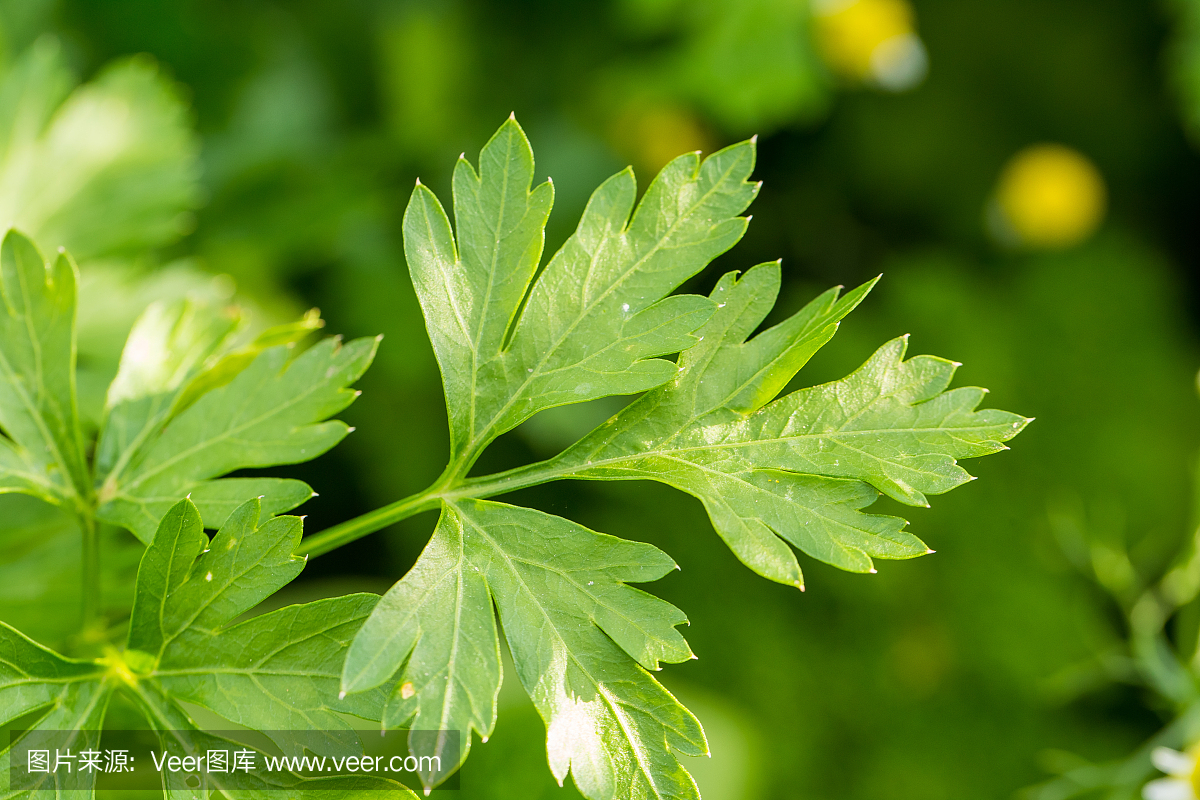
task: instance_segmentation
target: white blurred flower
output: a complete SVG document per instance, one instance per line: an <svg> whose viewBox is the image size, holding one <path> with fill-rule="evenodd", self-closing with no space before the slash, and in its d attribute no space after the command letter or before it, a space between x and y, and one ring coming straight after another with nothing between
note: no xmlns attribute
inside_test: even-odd
<svg viewBox="0 0 1200 800"><path fill-rule="evenodd" d="M1144 787L1142 793L1143 800L1198 800L1196 786L1199 777L1196 771L1196 755L1181 752L1165 747L1159 747L1152 750L1151 759L1155 767L1165 773L1168 777L1153 780Z"/></svg>

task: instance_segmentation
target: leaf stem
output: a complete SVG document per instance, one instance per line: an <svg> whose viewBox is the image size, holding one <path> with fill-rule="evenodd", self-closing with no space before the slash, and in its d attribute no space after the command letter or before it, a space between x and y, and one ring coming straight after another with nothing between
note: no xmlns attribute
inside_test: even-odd
<svg viewBox="0 0 1200 800"><path fill-rule="evenodd" d="M442 497L432 489L415 494L334 526L314 535L303 539L296 554L308 557L319 556L423 511L430 510L437 507Z"/></svg>
<svg viewBox="0 0 1200 800"><path fill-rule="evenodd" d="M102 611L101 580L98 528L95 518L89 513L79 513L78 518L82 534L82 627L85 635L94 629L103 627Z"/></svg>
<svg viewBox="0 0 1200 800"><path fill-rule="evenodd" d="M559 467L559 457L489 475L465 480L452 490L445 493L447 499L483 498L503 494L536 485L568 477L570 471Z"/></svg>
<svg viewBox="0 0 1200 800"><path fill-rule="evenodd" d="M296 554L310 557L318 556L422 512L435 509L444 501L491 497L570 476L569 471L558 466L557 459L550 459L503 472L459 482L449 475L449 470L427 489L327 529L304 539Z"/></svg>

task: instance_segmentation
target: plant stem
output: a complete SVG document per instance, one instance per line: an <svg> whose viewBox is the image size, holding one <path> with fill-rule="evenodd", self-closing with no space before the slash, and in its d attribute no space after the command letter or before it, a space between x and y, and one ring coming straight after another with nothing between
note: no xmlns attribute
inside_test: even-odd
<svg viewBox="0 0 1200 800"><path fill-rule="evenodd" d="M421 512L436 508L440 500L440 496L427 490L382 507L303 539L296 554L311 557L318 556Z"/></svg>
<svg viewBox="0 0 1200 800"><path fill-rule="evenodd" d="M81 513L78 517L82 533L82 620L85 633L99 626L103 627L102 612L100 556L99 549L98 528L95 518L89 514Z"/></svg>
<svg viewBox="0 0 1200 800"><path fill-rule="evenodd" d="M422 512L435 509L444 501L490 497L569 476L569 472L557 467L554 459L487 476L465 480L460 483L449 483L454 480L444 475L428 489L334 526L303 540L296 554L311 557L318 556Z"/></svg>

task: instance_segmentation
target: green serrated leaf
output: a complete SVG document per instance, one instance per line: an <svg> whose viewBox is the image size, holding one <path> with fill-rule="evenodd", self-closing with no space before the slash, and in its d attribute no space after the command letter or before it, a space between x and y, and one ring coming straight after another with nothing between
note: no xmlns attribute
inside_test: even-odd
<svg viewBox="0 0 1200 800"><path fill-rule="evenodd" d="M573 477L600 479L656 479L694 495L704 503L717 530L745 564L771 580L803 586L798 564L780 537L813 557L851 571L872 571L872 558L909 558L929 552L923 542L903 531L905 520L860 512L881 492L910 505L927 505L926 494L941 494L971 479L955 460L997 452L1029 422L1026 418L998 410L975 411L985 390L969 388L946 391L957 364L925 355L905 361L906 337L885 344L862 368L844 380L795 392L764 406L834 332L838 321L858 303L873 284L866 284L838 301L836 290L822 295L789 320L745 342L773 304L780 283L777 264L757 266L738 281L733 273L724 276L712 294L720 309L700 334L703 342L682 355L676 380L633 403L555 461Z"/></svg>
<svg viewBox="0 0 1200 800"><path fill-rule="evenodd" d="M97 748L100 740L99 732L111 690L104 667L98 663L68 659L34 642L4 623L0 621L0 725L5 725L27 714L41 712L41 716L27 726L27 731L63 730L77 732L77 737L69 743L82 749ZM23 736L0 745L0 798L32 797L43 791L76 792L90 797L95 780L95 773L60 771L47 774L36 790L11 790L9 780L10 751L21 744Z"/></svg>
<svg viewBox="0 0 1200 800"><path fill-rule="evenodd" d="M84 448L76 405L75 380L75 313L77 272L74 265L64 253L48 265L34 244L26 237L10 229L0 246L0 428L7 437L0 435L0 491L30 493L53 502L75 506L88 483Z"/></svg>
<svg viewBox="0 0 1200 800"><path fill-rule="evenodd" d="M636 183L629 169L607 180L592 196L576 232L534 280L552 195L549 182L531 190L534 157L522 130L511 118L482 150L479 174L460 158L454 184L457 237L432 191L418 184L405 216L405 245L409 266L443 376L451 425L452 456L464 471L488 442L543 409L610 395L641 392L667 381L675 366L661 357L694 344L692 333L711 315L712 303L698 296L666 296L741 238L747 221L739 216L756 194L757 186L746 181L755 163L752 141L732 146L701 161L698 154L683 155L664 168L635 209Z"/></svg>
<svg viewBox="0 0 1200 800"><path fill-rule="evenodd" d="M239 317L235 308L216 308L210 303L187 299L168 304L154 303L139 318L126 343L118 375L109 388L106 415L97 450L95 469L97 482L112 492L120 475L149 452L168 423L207 393L232 381L266 349L290 345L302 339L321 324L318 316L311 312L297 322L269 329L247 345L233 350L230 343L236 333ZM259 479L227 479L186 484L176 490L190 495L211 528L219 528L235 507L254 497L262 497L266 513L273 515L288 511L308 500L314 494L305 483L294 480L263 478ZM150 504L149 514L159 513L179 499L180 494L168 494Z"/></svg>
<svg viewBox="0 0 1200 800"><path fill-rule="evenodd" d="M695 797L695 787L676 757L708 752L698 722L644 670L694 657L676 627L687 619L671 605L626 584L657 579L676 567L673 561L654 547L592 532L572 522L537 511L484 501L466 501L446 506L433 539L413 570L382 599L347 656L341 684L348 693L370 689L389 679L404 665L384 717L388 726L464 731L464 760L472 728L486 738L494 726L500 678L499 644L491 606L494 597L520 680L547 723L550 766L561 783L569 772L587 797ZM437 784L458 765L446 765L442 773L423 776L429 786Z"/></svg>
<svg viewBox="0 0 1200 800"><path fill-rule="evenodd" d="M256 500L243 504L230 517L210 543L195 505L186 499L175 505L164 517L144 557L139 571L128 645L149 666L145 674L168 699L194 702L237 724L261 730L310 730L325 732L350 729L337 711L372 718L383 703L384 691L338 700L338 685L345 649L379 598L373 595L359 594L288 607L230 626L231 622L294 579L303 568L305 560L292 555L301 538L301 520L295 517L272 517L259 526L260 503Z"/></svg>
<svg viewBox="0 0 1200 800"><path fill-rule="evenodd" d="M326 452L348 434L349 428L341 421L324 421L351 403L357 394L346 387L358 379L372 361L379 341L361 338L343 346L331 338L292 358L292 349L286 346L269 348L226 385L206 393L173 419L122 471L110 473L100 491L99 519L127 527L147 543L164 512L189 491L202 490L204 499L220 494L224 514L229 504L257 497L264 485L261 481L234 482L211 480L237 469L303 462ZM283 490L282 498L272 497L271 510L282 509L302 492L293 483L270 484ZM205 517L206 526L212 527L222 520Z"/></svg>
<svg viewBox="0 0 1200 800"><path fill-rule="evenodd" d="M928 551L899 518L863 512L882 492L915 506L970 479L955 460L996 452L1029 422L1024 417L993 410L977 411L982 389L947 390L955 364L926 356L903 361L905 339L886 344L862 369L844 380L776 398L874 286L874 280L844 295L833 288L781 323L750 339L775 304L781 278L778 262L724 276L709 298L669 294L740 238L748 221L740 217L759 187L747 182L755 160L753 139L704 158L691 153L668 164L636 205L636 183L627 169L596 190L575 233L537 274L550 184L532 189L533 155L518 125L510 119L482 151L478 174L461 158L455 178L455 231L433 193L418 184L405 216L405 252L442 373L451 430L451 464L431 489L311 538L308 551L316 554L439 504L443 515L417 566L382 599L350 647L341 681L347 693L372 689L399 675L384 715L385 726L456 728L466 733L490 734L501 679L497 611L521 681L547 724L549 765L560 782L570 773L587 798L694 798L697 789L677 757L707 752L697 721L645 672L692 656L675 627L686 620L678 610L626 584L660 578L674 563L655 548L614 539L545 513L476 500L563 478L659 480L701 498L718 531L742 561L764 577L804 588L794 547L842 568L873 572L871 558L908 558ZM491 476L465 477L479 453L494 438L546 408L637 391L646 394L554 459ZM422 777L431 786L445 777L439 773Z"/></svg>
<svg viewBox="0 0 1200 800"><path fill-rule="evenodd" d="M349 651L341 677L341 689L349 694L372 690L391 679L401 664L405 665L383 715L385 727L462 732L459 763L444 763L442 772L423 776L428 786L438 784L467 758L472 742L472 729L486 739L492 733L496 718L496 704L501 682L500 645L486 577L468 560L461 521L455 513L445 511L431 539L412 570L386 594Z"/></svg>
<svg viewBox="0 0 1200 800"><path fill-rule="evenodd" d="M206 800L222 796L238 800L277 800L281 797L303 797L318 800L368 800L383 797L417 798L412 791L400 783L367 775L360 776L344 775L321 777L280 770L251 772L205 773L203 785L196 787L188 784L186 775L163 770L162 777L164 796L169 800ZM254 753L255 764L262 764L266 755L262 750L199 730L187 714L154 684L140 686L135 696L137 704L158 735L159 742L166 754L179 757L203 756L210 750L248 750ZM300 756L309 742L308 738L296 738L281 743L283 753ZM341 740L344 750L349 742Z"/></svg>
<svg viewBox="0 0 1200 800"><path fill-rule="evenodd" d="M102 482L113 470L121 471L152 436L175 414L182 394L234 332L239 321L234 309L221 314L202 302L185 299L168 304L159 302L151 304L137 320L126 341L117 375L108 388L105 417L96 453L96 479Z"/></svg>
<svg viewBox="0 0 1200 800"><path fill-rule="evenodd" d="M210 543L196 506L185 498L167 512L141 559L126 649L95 660L67 660L0 622L0 726L44 709L29 729L79 731L81 747L96 749L109 696L117 690L133 699L170 754L189 755L232 743L199 730L181 703L199 704L235 724L276 733L276 743L290 753L298 744L315 753L343 754L358 741L342 714L377 720L391 683L351 697L339 696L338 687L345 654L353 637L379 600L375 595L358 594L287 607L240 622L234 620L295 578L306 562L292 554L301 537L301 519L275 516L259 525L260 504L254 500L239 506ZM312 778L282 771L268 777L208 775L210 785L235 797L266 798L303 789L330 800L381 790L412 796L403 784L369 777ZM94 774L73 777L64 771L48 775L45 789L78 790L84 798L92 795ZM169 797L208 797L164 776ZM8 750L0 751L0 781L7 776ZM28 795L0 791L0 799Z"/></svg>

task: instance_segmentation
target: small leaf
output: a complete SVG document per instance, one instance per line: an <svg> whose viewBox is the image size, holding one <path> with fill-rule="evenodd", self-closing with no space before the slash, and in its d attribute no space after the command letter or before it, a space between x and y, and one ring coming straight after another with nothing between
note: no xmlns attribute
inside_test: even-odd
<svg viewBox="0 0 1200 800"><path fill-rule="evenodd" d="M228 503L253 499L264 485L260 482L212 483L212 479L238 469L296 463L312 459L336 445L350 430L342 421L324 421L350 404L357 394L346 387L358 379L373 359L378 341L360 338L343 346L329 338L290 360L291 350L286 346L267 349L226 385L208 392L171 420L157 437L149 441L123 472L110 473L100 491L99 519L127 527L148 542L162 514L179 498L204 486L207 498L219 493L223 501L220 513L227 513ZM293 499L299 493L293 483L273 483ZM284 508L290 500L273 498L271 508ZM205 525L211 528L221 520L205 518Z"/></svg>
<svg viewBox="0 0 1200 800"><path fill-rule="evenodd" d="M972 388L946 391L956 364L924 355L904 362L906 337L886 344L862 368L844 380L796 392L769 402L816 350L834 334L838 321L863 299L873 281L838 300L836 290L825 293L788 320L745 342L773 304L780 283L777 263L755 267L739 281L733 273L722 278L712 295L720 309L700 332L703 342L682 355L676 380L644 396L555 460L571 477L609 479L650 478L696 495L704 503L717 530L744 563L771 580L802 586L799 566L777 535L812 556L845 569L862 572L873 570L871 558L909 558L927 553L927 546L903 530L903 519L860 513L881 492L909 505L927 505L926 495L943 493L971 479L955 460L998 452L1029 420L998 410L975 411L985 392Z"/></svg>
<svg viewBox="0 0 1200 800"><path fill-rule="evenodd" d="M19 746L30 732L59 730L77 732L77 737L69 744L80 749L93 749L99 746L101 725L111 687L105 680L105 671L99 663L68 659L34 642L4 623L0 621L0 726L4 726L28 714L42 712L35 722L25 722L26 733L0 746L0 787L8 798L11 751ZM46 774L43 781L32 791L77 791L91 793L95 780L95 773L63 771Z"/></svg>
<svg viewBox="0 0 1200 800"><path fill-rule="evenodd" d="M500 643L485 575L466 559L462 522L457 514L446 510L417 564L383 597L347 653L340 686L348 693L363 692L386 683L404 664L384 713L385 727L462 732L458 763L443 762L441 772L423 776L428 786L438 784L465 760L471 747L471 729L486 738L494 731L501 678Z"/></svg>
<svg viewBox="0 0 1200 800"><path fill-rule="evenodd" d="M577 230L533 282L552 194L548 183L531 190L534 158L520 126L510 119L483 150L479 174L461 159L454 180L457 242L442 207L429 189L418 184L405 216L405 246L409 265L443 375L451 426L452 458L468 465L491 440L544 409L616 394L632 394L660 385L674 374L674 364L658 357L683 350L696 341L691 334L711 315L712 304L700 296L666 296L740 239L747 222L738 216L755 196L758 186L745 182L754 165L754 143L734 145L701 161L698 154L683 155L664 168L635 209L636 183L629 169L610 178L593 194Z"/></svg>
<svg viewBox="0 0 1200 800"><path fill-rule="evenodd" d="M13 491L33 494L51 502L75 505L89 482L76 405L75 378L75 345L76 267L64 253L48 266L30 239L11 229L0 244L0 428L7 437L0 435L0 492Z"/></svg>
<svg viewBox="0 0 1200 800"><path fill-rule="evenodd" d="M495 720L495 698L499 688L499 653L488 591L494 597L520 680L547 724L550 767L561 783L569 772L587 797L698 797L695 786L676 758L708 752L699 723L642 668L658 669L659 661L680 662L694 657L675 626L687 622L683 614L667 603L625 584L657 579L674 568L674 562L654 547L595 533L564 519L533 510L482 501L467 501L446 506L435 537L412 572L385 596L351 648L342 677L348 692L372 688L404 665L384 721L391 727L413 721L413 726L490 733ZM429 786L440 782L456 765L445 765L442 773L423 776Z"/></svg>
<svg viewBox="0 0 1200 800"><path fill-rule="evenodd" d="M176 88L163 78L154 62L145 56L123 59L105 68L96 79L68 93L75 82L66 67L61 45L52 37L43 37L25 52L0 84L4 100L0 115L0 219L20 228L47 247L66 247L83 260L147 250L171 242L189 228L187 213L198 203L198 145Z"/></svg>
<svg viewBox="0 0 1200 800"><path fill-rule="evenodd" d="M233 621L294 579L304 567L305 560L292 555L301 538L301 520L295 517L275 517L259 525L260 504L252 500L238 508L209 543L197 508L187 499L176 504L164 517L141 563L127 647L149 665L142 680L153 684L165 703L193 702L235 723L259 730L313 730L310 748L335 753L341 740L335 732L350 730L340 713L377 719L387 688L338 700L338 682L348 644L378 601L375 595L358 594L287 607L232 625Z"/></svg>

